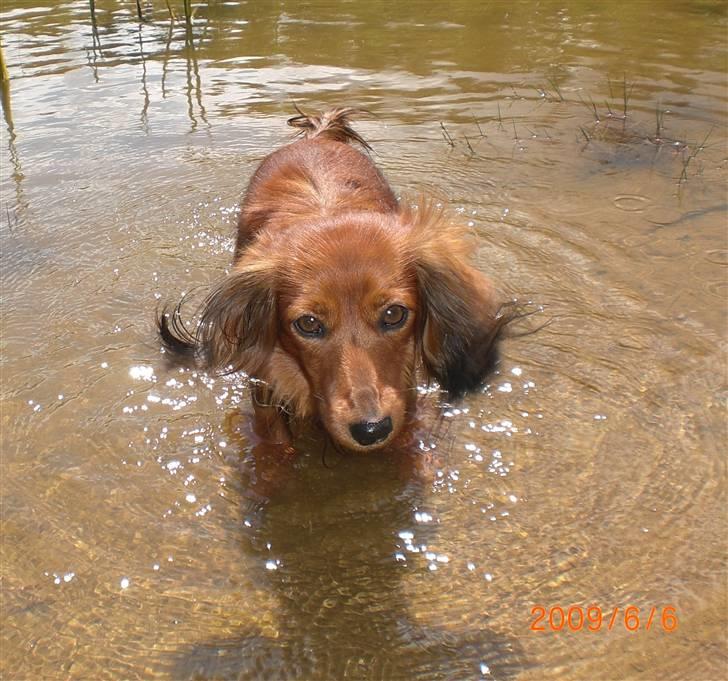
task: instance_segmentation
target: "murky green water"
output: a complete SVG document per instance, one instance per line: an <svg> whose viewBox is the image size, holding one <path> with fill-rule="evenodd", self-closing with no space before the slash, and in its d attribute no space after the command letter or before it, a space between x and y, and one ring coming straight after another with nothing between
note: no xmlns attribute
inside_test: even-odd
<svg viewBox="0 0 728 681"><path fill-rule="evenodd" d="M723 2L369 2L208 2L197 7L190 46L182 21L170 26L164 2L143 3L150 22L138 23L135 2L99 2L94 36L87 1L52 3L5 0L0 11L1 40L11 78L2 133L2 609L0 669L3 679L717 679L726 677L726 588L725 361L728 231L726 216L726 8ZM509 295L545 307L535 321L551 323L537 334L506 342L502 364L491 385L433 426L434 396L424 398L421 453L342 459L312 439L278 486L262 497L243 416L249 405L244 382L164 369L152 321L158 302L217 280L231 258L236 207L256 162L290 137L283 123L296 103L310 110L341 104L365 107L375 115L356 126L375 148L375 159L399 191L444 197L482 236L479 263ZM532 609L595 605L605 612L599 631L532 631ZM623 617L627 605L640 608L640 627L630 632ZM679 628L666 633L661 615L673 605Z"/></svg>

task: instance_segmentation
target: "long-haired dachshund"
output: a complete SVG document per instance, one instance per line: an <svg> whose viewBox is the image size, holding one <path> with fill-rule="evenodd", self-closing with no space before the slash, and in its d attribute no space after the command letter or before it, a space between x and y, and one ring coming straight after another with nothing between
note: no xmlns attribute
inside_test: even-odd
<svg viewBox="0 0 728 681"><path fill-rule="evenodd" d="M298 115L287 122L302 131L302 138L267 155L250 181L240 215L232 271L211 293L201 309L199 326L190 334L179 317L179 305L171 312L165 310L158 316L158 328L165 350L175 359L221 373L244 371L251 377L257 431L269 441L289 443L291 418L319 420L335 443L349 450L371 451L393 443L415 408L417 369L454 398L478 387L495 362L497 342L511 315L502 312L489 280L469 264L470 247L464 230L429 203L415 210L399 204L388 183L369 157L350 144L370 147L348 124L354 109L338 108L319 115Z"/></svg>

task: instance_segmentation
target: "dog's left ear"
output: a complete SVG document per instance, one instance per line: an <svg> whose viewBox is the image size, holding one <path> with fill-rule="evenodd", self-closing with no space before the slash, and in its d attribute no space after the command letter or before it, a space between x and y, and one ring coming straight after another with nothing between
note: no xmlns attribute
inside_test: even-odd
<svg viewBox="0 0 728 681"><path fill-rule="evenodd" d="M419 211L403 213L403 219L411 224L408 236L410 256L417 282L419 299L418 339L423 364L429 377L437 380L450 399L454 399L480 386L497 361L497 344L509 316L499 314L499 305L491 282L470 264L470 245L463 229L448 222L441 211L426 205Z"/></svg>

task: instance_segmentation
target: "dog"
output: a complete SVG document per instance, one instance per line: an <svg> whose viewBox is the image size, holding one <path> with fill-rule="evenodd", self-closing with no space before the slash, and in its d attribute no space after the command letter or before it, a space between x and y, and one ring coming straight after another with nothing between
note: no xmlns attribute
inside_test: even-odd
<svg viewBox="0 0 728 681"><path fill-rule="evenodd" d="M400 203L384 177L367 154L371 146L349 125L356 109L338 108L316 115L297 114L287 122L300 130L298 139L268 155L254 173L241 206L232 270L206 298L195 333L188 331L180 316L180 305L162 309L156 320L164 350L175 362L190 363L217 374L243 371L251 378L255 431L267 441L290 446L294 420L317 420L337 446L357 453L378 450L394 443L415 411L419 370L427 381L436 381L451 401L479 387L496 363L498 343L511 316L499 302L491 281L470 263L471 244L466 231L430 200L415 208Z"/></svg>

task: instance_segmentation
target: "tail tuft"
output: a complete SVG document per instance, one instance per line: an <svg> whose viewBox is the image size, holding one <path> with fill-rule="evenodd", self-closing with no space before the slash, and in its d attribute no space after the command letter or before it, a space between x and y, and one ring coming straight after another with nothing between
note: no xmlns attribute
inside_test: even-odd
<svg viewBox="0 0 728 681"><path fill-rule="evenodd" d="M355 142L370 151L372 150L369 144L354 130L349 126L349 117L358 114L367 114L367 111L354 108L337 108L318 114L306 114L299 107L295 106L298 115L287 120L288 125L300 129L300 134L308 139L312 139L321 136L329 139L346 143Z"/></svg>

